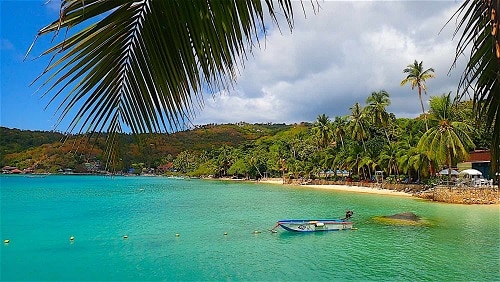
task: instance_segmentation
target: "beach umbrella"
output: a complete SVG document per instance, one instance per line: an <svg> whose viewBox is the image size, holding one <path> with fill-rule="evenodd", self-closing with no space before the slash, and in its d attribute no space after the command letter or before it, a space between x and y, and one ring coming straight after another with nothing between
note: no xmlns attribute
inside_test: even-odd
<svg viewBox="0 0 500 282"><path fill-rule="evenodd" d="M475 169L467 169L462 171L461 170L460 175L464 175L479 176L483 174L479 171Z"/></svg>
<svg viewBox="0 0 500 282"><path fill-rule="evenodd" d="M444 169L440 171L439 174L442 175L448 175L448 169ZM459 175L459 172L455 170L452 169L451 171L451 175Z"/></svg>
<svg viewBox="0 0 500 282"><path fill-rule="evenodd" d="M349 174L350 173L346 170L341 170L337 169L336 172L337 175L342 176L348 176Z"/></svg>

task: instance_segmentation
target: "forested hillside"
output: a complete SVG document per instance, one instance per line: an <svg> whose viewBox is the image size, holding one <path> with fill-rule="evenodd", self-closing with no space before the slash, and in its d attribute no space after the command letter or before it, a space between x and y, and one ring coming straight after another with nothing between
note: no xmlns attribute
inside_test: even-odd
<svg viewBox="0 0 500 282"><path fill-rule="evenodd" d="M63 134L55 132L39 131L23 130L15 129L11 129L4 127L0 127L0 160L2 160L6 154L12 153L16 153L24 151L28 149L37 147L41 145L46 144L53 143L61 140L64 136Z"/></svg>
<svg viewBox="0 0 500 282"><path fill-rule="evenodd" d="M56 132L23 130L0 127L0 166L15 166L21 169L31 168L35 171L44 172L56 172L61 169L69 168L77 172L86 172L89 166L95 168L96 164L104 168L105 158L105 135L90 139L84 135L73 135L67 136ZM116 164L119 170L128 168L137 163L142 163L154 167L173 160L181 151L188 151L198 153L223 146L238 146L243 143L265 136L271 136L291 126L283 124L254 124L241 123L237 124L210 125L198 126L194 129L170 134L147 134L136 136L123 133L119 138L120 142L120 164Z"/></svg>

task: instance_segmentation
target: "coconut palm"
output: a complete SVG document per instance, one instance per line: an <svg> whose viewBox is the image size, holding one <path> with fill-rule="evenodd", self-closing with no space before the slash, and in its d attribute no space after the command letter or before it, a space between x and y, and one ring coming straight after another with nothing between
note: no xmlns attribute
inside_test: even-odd
<svg viewBox="0 0 500 282"><path fill-rule="evenodd" d="M361 105L357 101L350 109L352 113L348 117L347 130L351 132L351 136L353 140L361 141L363 145L364 151L366 151L366 147L364 141L369 135L368 130L368 125L366 117L366 113Z"/></svg>
<svg viewBox="0 0 500 282"><path fill-rule="evenodd" d="M474 108L478 118L485 116L487 124L490 125L493 137L491 147L491 175L496 175L500 170L500 123L498 117L500 114L500 72L500 0L480 1L465 0L453 17L458 17L455 35L461 33L460 39L457 46L455 62L470 48L470 54L466 68L461 78L459 86L462 96L472 96L474 101Z"/></svg>
<svg viewBox="0 0 500 282"><path fill-rule="evenodd" d="M342 146L343 148L344 146L344 137L346 133L345 132L346 122L347 124L345 117L342 117L336 116L333 122L332 123L334 136L336 140L337 143L339 139Z"/></svg>
<svg viewBox="0 0 500 282"><path fill-rule="evenodd" d="M449 171L448 175L451 180L451 174L452 160L463 160L467 158L469 150L474 148L473 140L467 135L471 130L469 125L456 119L454 115L453 106L454 106L449 93L441 96L432 97L430 101L430 117L437 122L437 125L428 130L421 138L417 146L422 150L426 152L430 159L442 164L446 163Z"/></svg>
<svg viewBox="0 0 500 282"><path fill-rule="evenodd" d="M43 85L48 85L47 93L52 92L51 101L60 100L59 110L61 115L59 122L75 112L67 131L74 131L77 127L82 131L116 133L127 127L133 133L170 131L181 128L193 117L197 106L203 107L203 91L209 90L213 92L229 89L233 84L237 70L265 32L265 20L269 19L278 24L277 14L285 18L291 30L293 23L291 0L275 1L187 1L183 0L151 1L124 0L118 1L86 0L66 0L61 3L60 18L38 31L38 36L54 34L56 39L62 29L68 29L63 39L42 54L54 56L42 75L47 78ZM271 17L265 17L266 8Z"/></svg>
<svg viewBox="0 0 500 282"><path fill-rule="evenodd" d="M426 90L427 90L426 86L425 81L430 78L434 78L434 68L429 68L424 70L422 60L419 64L416 59L413 64L409 64L403 71L404 73L408 73L407 77L401 81L401 86L402 86L410 82L412 90L417 86L419 99L421 104L422 112L423 113L426 126L426 130L428 130L428 125L424 107L422 99L422 90L426 95Z"/></svg>
<svg viewBox="0 0 500 282"><path fill-rule="evenodd" d="M389 143L390 141L386 128L390 119L389 114L386 110L386 107L390 105L391 103L389 96L389 93L384 90L381 90L377 92L372 92L370 96L365 100L368 105L366 108L367 111L372 120L372 122L375 126L383 128L385 134Z"/></svg>
<svg viewBox="0 0 500 282"><path fill-rule="evenodd" d="M346 143L346 146L341 147L336 153L332 162L330 167L336 171L337 169L344 170L348 169L350 170L348 159L351 154L351 150L349 150L349 145L348 147Z"/></svg>
<svg viewBox="0 0 500 282"><path fill-rule="evenodd" d="M359 173L359 169L363 170L363 175L365 179L368 177L369 180L373 179L372 178L372 170L375 170L377 163L374 157L369 154L366 152L364 152L361 157L360 162L359 160L358 175ZM368 171L368 175L367 175L366 170Z"/></svg>
<svg viewBox="0 0 500 282"><path fill-rule="evenodd" d="M432 161L428 158L427 154L418 148L416 147L410 147L405 150L399 151L397 160L399 165L404 173L408 173L411 178L411 171L414 170L417 174L417 179L419 179L423 176L428 176L430 169L433 165Z"/></svg>
<svg viewBox="0 0 500 282"><path fill-rule="evenodd" d="M333 132L331 124L330 118L324 114L317 116L317 121L315 122L313 127L312 130L315 136L316 137L321 148L326 148L330 143L333 137Z"/></svg>
<svg viewBox="0 0 500 282"><path fill-rule="evenodd" d="M394 174L399 175L398 157L397 155L399 151L398 150L397 143L390 143L386 145L385 145L383 150L381 152L378 159L378 165L386 170L386 172L390 175Z"/></svg>

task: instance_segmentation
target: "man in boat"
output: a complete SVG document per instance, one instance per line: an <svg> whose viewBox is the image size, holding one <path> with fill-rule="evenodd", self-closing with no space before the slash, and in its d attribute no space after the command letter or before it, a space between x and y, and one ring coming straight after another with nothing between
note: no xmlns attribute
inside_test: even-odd
<svg viewBox="0 0 500 282"><path fill-rule="evenodd" d="M349 210L346 210L345 218L342 218L342 220L346 220L350 219L353 215L353 211Z"/></svg>

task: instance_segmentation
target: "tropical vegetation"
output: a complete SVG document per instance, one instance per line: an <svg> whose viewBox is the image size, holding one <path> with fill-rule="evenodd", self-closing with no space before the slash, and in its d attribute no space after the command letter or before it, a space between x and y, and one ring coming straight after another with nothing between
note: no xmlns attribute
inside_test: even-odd
<svg viewBox="0 0 500 282"><path fill-rule="evenodd" d="M282 16L289 28L293 28L292 0L238 1L229 2L211 1L134 1L68 0L61 3L60 18L39 31L37 35L56 34L67 27L63 38L43 54L54 57L41 76L46 78L42 85L47 85L46 93L52 93L52 101L60 101L61 120L73 115L68 132L105 132L108 142L108 163L119 162L118 134L128 130L135 134L150 132L169 132L184 128L196 109L203 106L203 89L212 91L230 89L235 79L235 74L266 30L266 19L279 23L278 15ZM465 1L457 12L457 34L461 33L457 51L457 59L470 47L471 53L459 87L462 93L472 93L476 121L485 120L489 126L486 130L491 133L492 171L499 172L500 146L500 125L497 118L500 107L500 45L499 20L500 0ZM352 114L345 121L350 134L343 134L340 129L333 129L335 138L341 137L342 149L326 146L331 134L318 127L315 135L324 135L312 145L303 134L288 136L293 139L277 146L273 151L281 170L309 172L311 157L328 159L330 164L345 154L341 166L354 167L359 174L370 174L378 165L376 157L383 147L378 141L380 128L373 129L366 126L366 111L357 102L351 109ZM385 125L387 144L404 142L407 151L416 155L408 158L407 172L419 169L435 162L432 156L413 149L415 139L420 135L415 131L402 142L398 126L390 123ZM405 70L408 74L407 81L425 93L424 74L430 75L430 69L424 71L421 64L416 61ZM337 154L333 159L323 155L320 150L331 150ZM430 130L422 103L425 131ZM285 148L294 152L291 159L284 155ZM259 167L259 160L253 159L253 167ZM230 160L229 155L222 163L227 166Z"/></svg>
<svg viewBox="0 0 500 282"><path fill-rule="evenodd" d="M432 179L437 169L453 167L466 158L469 151L475 149L474 140L491 140L491 132L467 126L474 120L471 101L462 102L450 99L450 94L432 97L428 114L430 129L426 131L423 116L412 119L396 117L382 106L377 108L377 116L384 117L384 124L374 117L374 100L384 100L383 104L390 104L390 94L383 90L371 93L366 100L369 104L356 103L351 109L352 113L345 116L337 116L332 119L326 114L320 114L315 122L289 125L281 124L250 124L246 123L200 126L191 130L170 134L142 134L135 138L130 134L119 134L121 158L113 167L106 167L105 135L93 146L84 146L88 139L86 135L75 135L65 142L54 142L35 147L26 146L23 151L11 151L0 160L0 165L8 165L31 169L38 172L45 171L55 172L70 168L74 172L101 173L105 172L177 174L193 176L232 177L254 179L270 177L304 178L308 179L324 177L339 179L349 176L352 180L373 181L377 171L383 171L384 176L394 181L421 182ZM6 137L1 145L4 150L11 148ZM10 129L1 129L8 133ZM481 145L489 146L487 142Z"/></svg>
<svg viewBox="0 0 500 282"><path fill-rule="evenodd" d="M470 125L458 118L458 112L451 100L450 94L433 97L430 101L430 116L433 118L435 126L425 132L418 143L417 147L426 154L429 158L437 161L442 164L446 164L448 168L448 176L451 180L451 169L453 164L452 160L462 160L467 159L468 153L475 145L469 135L473 129Z"/></svg>

